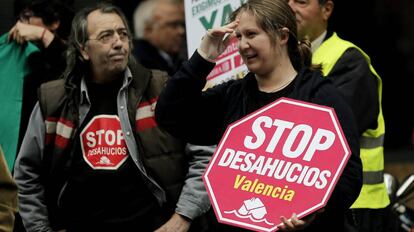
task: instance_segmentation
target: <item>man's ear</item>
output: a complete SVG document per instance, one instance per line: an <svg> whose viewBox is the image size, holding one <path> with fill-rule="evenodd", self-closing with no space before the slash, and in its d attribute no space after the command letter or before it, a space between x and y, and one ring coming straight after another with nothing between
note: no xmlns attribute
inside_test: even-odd
<svg viewBox="0 0 414 232"><path fill-rule="evenodd" d="M154 30L154 26L155 26L153 22L147 22L144 27L144 35L143 35L146 39L150 38L154 36L153 34L155 33Z"/></svg>
<svg viewBox="0 0 414 232"><path fill-rule="evenodd" d="M322 10L323 18L325 21L329 21L328 20L332 13L334 8L334 4L333 1L329 0L322 6Z"/></svg>
<svg viewBox="0 0 414 232"><path fill-rule="evenodd" d="M80 52L82 57L85 61L88 60L89 60L89 56L87 50L87 49L84 45L80 47Z"/></svg>

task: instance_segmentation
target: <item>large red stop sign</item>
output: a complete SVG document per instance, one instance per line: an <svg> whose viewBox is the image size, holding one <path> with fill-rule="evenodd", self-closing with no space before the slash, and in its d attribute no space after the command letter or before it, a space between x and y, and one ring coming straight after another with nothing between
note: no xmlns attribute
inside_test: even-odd
<svg viewBox="0 0 414 232"><path fill-rule="evenodd" d="M243 118L229 126L223 136L208 166L203 178L217 217L220 222L259 231L275 231L280 223L280 215L289 218L294 212L301 218L323 207L326 203L350 155L350 151L335 113L332 108L285 98L283 98Z"/></svg>

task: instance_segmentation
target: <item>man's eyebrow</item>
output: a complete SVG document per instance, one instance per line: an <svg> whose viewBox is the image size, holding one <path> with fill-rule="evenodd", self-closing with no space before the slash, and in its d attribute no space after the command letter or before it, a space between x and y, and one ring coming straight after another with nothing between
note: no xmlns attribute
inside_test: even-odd
<svg viewBox="0 0 414 232"><path fill-rule="evenodd" d="M107 29L105 30L104 30L98 33L98 37L99 36L105 33L110 33L114 31L113 29Z"/></svg>
<svg viewBox="0 0 414 232"><path fill-rule="evenodd" d="M122 31L125 32L123 31L127 32L127 28L123 27L119 27L121 28L117 28L116 31Z"/></svg>
<svg viewBox="0 0 414 232"><path fill-rule="evenodd" d="M98 37L99 36L105 33L113 33L115 31L127 31L127 28L123 27L119 27L119 28L114 29L116 30L112 29L107 29L102 31L98 33Z"/></svg>

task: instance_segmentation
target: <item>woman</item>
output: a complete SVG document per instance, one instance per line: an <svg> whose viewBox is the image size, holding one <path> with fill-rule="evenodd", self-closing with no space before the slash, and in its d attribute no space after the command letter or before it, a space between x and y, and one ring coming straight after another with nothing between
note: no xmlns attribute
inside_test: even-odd
<svg viewBox="0 0 414 232"><path fill-rule="evenodd" d="M209 30L204 37L198 50L186 64L168 81L163 93L158 100L156 111L157 121L171 133L184 138L193 143L208 145L217 143L228 125L244 116L281 97L287 97L295 99L333 107L336 112L352 152L351 156L333 193L324 210L300 220L294 214L289 221L282 216L280 229L285 230L305 229L305 231L324 231L328 228L335 228L335 231L342 231L344 213L351 205L357 197L361 188L362 180L362 169L359 157L358 136L352 116L352 112L328 80L322 77L319 71L314 70L310 66L311 55L308 43L297 42L295 17L285 0L250 0L231 15L232 22L224 27ZM239 52L250 72L242 80L233 80L202 92L208 74L214 66L212 62L224 49L231 36L236 36L238 40ZM228 231L233 229L223 227L223 231Z"/></svg>
<svg viewBox="0 0 414 232"><path fill-rule="evenodd" d="M70 25L74 14L72 7L58 0L15 0L14 4L18 20L8 33L8 41L14 41L23 46L28 42L32 42L39 48L39 52L34 52L28 57L27 62L30 71L24 79L23 90L23 98L19 137L19 145L21 142L26 130L28 121L33 108L37 100L37 88L43 83L51 80L58 79L66 66L66 62L64 55L67 46L66 41L70 31Z"/></svg>

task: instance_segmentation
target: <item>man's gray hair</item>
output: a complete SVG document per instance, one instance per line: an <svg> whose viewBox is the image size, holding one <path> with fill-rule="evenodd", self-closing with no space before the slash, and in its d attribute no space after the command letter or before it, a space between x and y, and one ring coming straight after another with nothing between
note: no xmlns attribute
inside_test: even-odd
<svg viewBox="0 0 414 232"><path fill-rule="evenodd" d="M137 8L135 10L133 14L133 24L135 36L135 38L140 39L144 38L145 27L149 24L151 24L153 20L153 16L155 11L156 6L158 5L160 1L158 0L148 0L141 2Z"/></svg>
<svg viewBox="0 0 414 232"><path fill-rule="evenodd" d="M169 4L178 5L183 4L182 0L146 0L141 2L135 10L133 14L133 22L134 32L135 38L139 39L143 39L145 36L145 30L146 26L156 23L153 20L155 10L159 4Z"/></svg>
<svg viewBox="0 0 414 232"><path fill-rule="evenodd" d="M96 10L98 10L103 13L114 13L120 16L127 30L128 35L131 39L131 34L130 30L128 26L128 22L122 11L117 7L106 3L102 3L95 6L81 9L75 16L72 22L72 26L71 31L68 42L68 47L66 53L66 61L67 65L63 75L65 79L70 75L77 71L84 72L87 67L85 66L89 64L83 58L80 52L81 49L85 47L86 44L89 39L88 28L88 23L87 18L90 13ZM132 43L132 39L129 40L130 50L129 59L129 63L134 62L134 60L131 55Z"/></svg>

